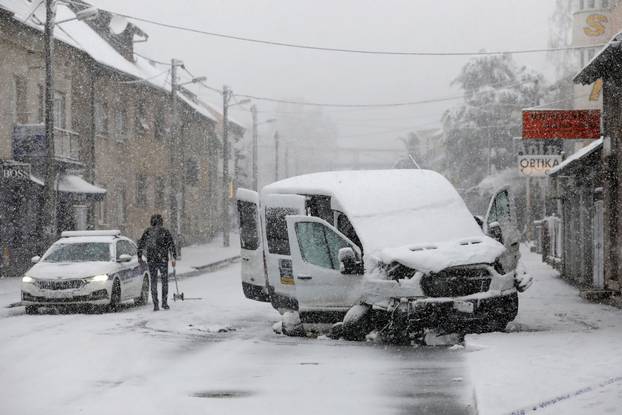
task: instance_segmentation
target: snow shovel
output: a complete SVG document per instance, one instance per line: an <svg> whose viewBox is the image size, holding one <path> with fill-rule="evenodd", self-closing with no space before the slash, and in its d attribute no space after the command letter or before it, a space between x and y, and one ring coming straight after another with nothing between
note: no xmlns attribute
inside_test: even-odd
<svg viewBox="0 0 622 415"><path fill-rule="evenodd" d="M175 283L176 293L173 294L173 300L176 301L179 299L182 301L184 301L184 294L182 291L181 293L179 292L177 276L176 275L176 269L174 266L172 271Z"/></svg>

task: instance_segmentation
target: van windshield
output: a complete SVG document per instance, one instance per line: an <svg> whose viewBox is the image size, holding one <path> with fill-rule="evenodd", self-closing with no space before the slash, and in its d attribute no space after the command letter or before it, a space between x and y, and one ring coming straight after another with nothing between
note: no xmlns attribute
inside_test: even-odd
<svg viewBox="0 0 622 415"><path fill-rule="evenodd" d="M268 248L268 252L272 254L285 255L290 255L290 249L287 230L287 225L285 217L289 215L295 215L299 213L296 209L275 207L277 208L266 208L266 236Z"/></svg>

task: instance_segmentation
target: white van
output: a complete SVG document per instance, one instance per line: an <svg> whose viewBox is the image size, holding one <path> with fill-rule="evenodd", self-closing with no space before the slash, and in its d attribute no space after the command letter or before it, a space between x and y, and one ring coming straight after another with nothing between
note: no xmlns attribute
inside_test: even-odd
<svg viewBox="0 0 622 415"><path fill-rule="evenodd" d="M477 223L452 185L440 174L425 170L380 170L376 171L349 171L317 173L290 178L263 187L261 199L262 239L265 249L266 288L274 307L280 310L297 310L302 324L344 322L344 334L352 338L372 329L398 328L397 320L407 328L443 327L448 330L465 328L470 323L487 322L492 329L502 328L515 317L518 307L517 289L526 289L531 280L516 275L516 267L519 256L515 209L508 190L502 188L493 196L482 227Z"/></svg>

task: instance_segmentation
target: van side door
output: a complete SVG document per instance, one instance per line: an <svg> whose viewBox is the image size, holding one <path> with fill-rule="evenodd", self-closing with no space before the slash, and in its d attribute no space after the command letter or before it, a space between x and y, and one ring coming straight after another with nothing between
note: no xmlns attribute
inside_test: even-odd
<svg viewBox="0 0 622 415"><path fill-rule="evenodd" d="M263 240L265 248L265 257L267 273L267 285L272 305L277 310L295 310L299 307L296 298L295 283L292 271L292 263L287 228L286 215L305 215L306 197L295 194L268 194L262 198L262 210Z"/></svg>
<svg viewBox="0 0 622 415"><path fill-rule="evenodd" d="M334 323L342 320L346 312L360 299L362 284L362 275L350 274L343 274L340 269L339 252L341 248L351 248L361 261L361 253L359 248L334 227L320 218L303 216L288 216L287 221L289 238L291 242L291 251L294 275L296 283L296 296L298 300L300 318L303 323Z"/></svg>
<svg viewBox="0 0 622 415"><path fill-rule="evenodd" d="M264 253L259 216L259 200L257 192L251 190L239 188L236 193L240 233L241 276L243 292L246 298L265 302L269 301L266 285L266 279L265 270L263 264Z"/></svg>
<svg viewBox="0 0 622 415"><path fill-rule="evenodd" d="M508 188L502 188L495 193L492 197L484 221L484 230L487 235L499 240L505 247L506 251L500 259L501 264L506 273L516 269L520 255L519 245L520 239L520 234L518 230L516 211L515 205Z"/></svg>

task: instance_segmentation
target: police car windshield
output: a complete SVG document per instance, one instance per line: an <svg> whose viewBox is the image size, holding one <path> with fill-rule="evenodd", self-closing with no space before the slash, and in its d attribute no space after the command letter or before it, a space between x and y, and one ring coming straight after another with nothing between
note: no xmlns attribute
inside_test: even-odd
<svg viewBox="0 0 622 415"><path fill-rule="evenodd" d="M87 242L83 243L76 243L56 244L51 247L51 252L42 260L45 262L52 262L56 263L63 262L77 262L100 261L109 261L111 260L109 243L96 242Z"/></svg>

